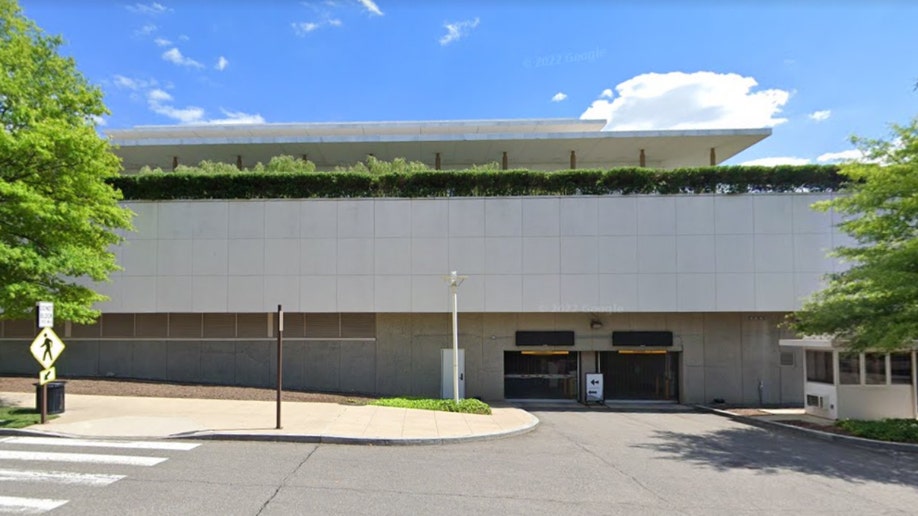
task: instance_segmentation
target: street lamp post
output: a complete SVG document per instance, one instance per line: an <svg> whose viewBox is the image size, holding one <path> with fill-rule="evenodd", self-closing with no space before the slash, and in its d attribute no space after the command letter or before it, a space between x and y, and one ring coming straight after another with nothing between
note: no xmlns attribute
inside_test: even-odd
<svg viewBox="0 0 918 516"><path fill-rule="evenodd" d="M443 278L449 282L450 290L452 297L452 333L453 355L452 365L453 371L453 399L458 405L459 399L459 365L458 342L458 289L461 284L468 276L459 276L456 271L452 271L450 275Z"/></svg>

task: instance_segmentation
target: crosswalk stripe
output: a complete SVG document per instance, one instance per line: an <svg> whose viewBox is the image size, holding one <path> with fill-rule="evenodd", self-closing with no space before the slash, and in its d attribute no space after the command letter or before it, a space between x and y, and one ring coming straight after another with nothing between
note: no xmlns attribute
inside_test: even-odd
<svg viewBox="0 0 918 516"><path fill-rule="evenodd" d="M37 482L61 484L76 485L80 485L103 486L111 484L125 477L124 475L93 474L71 472L51 471L30 471L20 470L0 469L0 482L4 481L11 482Z"/></svg>
<svg viewBox="0 0 918 516"><path fill-rule="evenodd" d="M52 510L65 504L68 500L40 499L0 496L0 511L7 512L14 512L22 514L37 514Z"/></svg>
<svg viewBox="0 0 918 516"><path fill-rule="evenodd" d="M44 445L68 447L90 447L136 449L188 451L200 446L200 443L166 442L144 441L91 440L83 439L74 439L43 437L31 437L22 436L9 438L3 441L10 444L27 445Z"/></svg>
<svg viewBox="0 0 918 516"><path fill-rule="evenodd" d="M70 462L125 465L144 466L152 466L167 460L166 458L117 455L91 454L31 452L21 451L8 451L0 450L0 460L54 461L55 462Z"/></svg>

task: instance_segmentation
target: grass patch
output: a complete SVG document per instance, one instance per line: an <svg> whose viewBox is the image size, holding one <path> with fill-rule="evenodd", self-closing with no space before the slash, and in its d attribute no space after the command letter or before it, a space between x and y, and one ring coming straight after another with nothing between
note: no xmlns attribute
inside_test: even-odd
<svg viewBox="0 0 918 516"><path fill-rule="evenodd" d="M844 420L836 422L836 426L846 430L856 436L870 439L893 442L910 443L918 444L918 420L912 419L886 419L878 421Z"/></svg>
<svg viewBox="0 0 918 516"><path fill-rule="evenodd" d="M443 411L487 415L491 415L491 409L489 405L477 399L471 398L460 400L458 404L451 399L411 398L402 397L398 398L382 398L371 403L373 405L392 407Z"/></svg>
<svg viewBox="0 0 918 516"><path fill-rule="evenodd" d="M0 406L0 428L21 428L40 423L40 413L32 408ZM58 417L53 415L49 415L48 420Z"/></svg>

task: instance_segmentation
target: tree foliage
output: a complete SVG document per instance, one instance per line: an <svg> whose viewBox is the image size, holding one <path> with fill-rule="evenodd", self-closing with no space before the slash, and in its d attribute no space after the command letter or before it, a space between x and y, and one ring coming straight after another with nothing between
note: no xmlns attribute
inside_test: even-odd
<svg viewBox="0 0 918 516"><path fill-rule="evenodd" d="M111 246L122 240L116 230L130 228L131 213L118 205L121 194L105 181L118 175L121 165L106 141L94 130L97 117L107 113L99 88L90 85L77 70L73 60L58 54L61 38L44 34L35 24L23 16L14 0L0 0L0 170L0 318L25 317L39 300L53 301L58 319L91 322L97 314L91 305L105 298L84 285L106 280L109 273L118 269Z"/></svg>
<svg viewBox="0 0 918 516"><path fill-rule="evenodd" d="M889 140L854 139L864 154L864 159L844 165L840 172L849 179L847 194L818 204L816 208L822 210L834 209L844 217L839 228L854 239L854 245L837 248L833 253L851 266L845 271L830 275L826 288L814 295L792 319L791 327L800 333L832 335L848 344L853 351L874 348L890 350L911 346L918 340L918 117L907 126L893 126L893 138Z"/></svg>

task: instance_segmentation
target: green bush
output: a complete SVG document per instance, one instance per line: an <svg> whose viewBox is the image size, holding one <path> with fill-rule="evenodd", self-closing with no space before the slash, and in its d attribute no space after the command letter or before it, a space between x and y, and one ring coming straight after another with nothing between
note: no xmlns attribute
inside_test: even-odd
<svg viewBox="0 0 918 516"><path fill-rule="evenodd" d="M878 421L844 420L836 422L837 426L859 437L884 441L911 443L918 443L918 420L912 419L886 419Z"/></svg>
<svg viewBox="0 0 918 516"><path fill-rule="evenodd" d="M290 198L447 197L480 197L503 196L720 193L732 194L770 192L833 192L843 187L844 179L835 166L814 165L763 167L736 166L688 168L665 170L634 168L562 170L554 172L481 168L458 171L421 170L419 164L396 160L392 163L370 160L369 164L333 172L315 172L311 163L279 156L266 166L256 165L255 170L227 172L211 163L202 164L202 168L184 167L181 172L166 173L156 170L114 178L110 182L122 191L126 200ZM294 167L290 172L283 172L285 166Z"/></svg>
<svg viewBox="0 0 918 516"><path fill-rule="evenodd" d="M400 408L405 408L454 412L488 415L492 414L490 406L479 400L472 398L461 399L457 404L454 400L450 399L408 398L382 398L370 404L375 405Z"/></svg>

